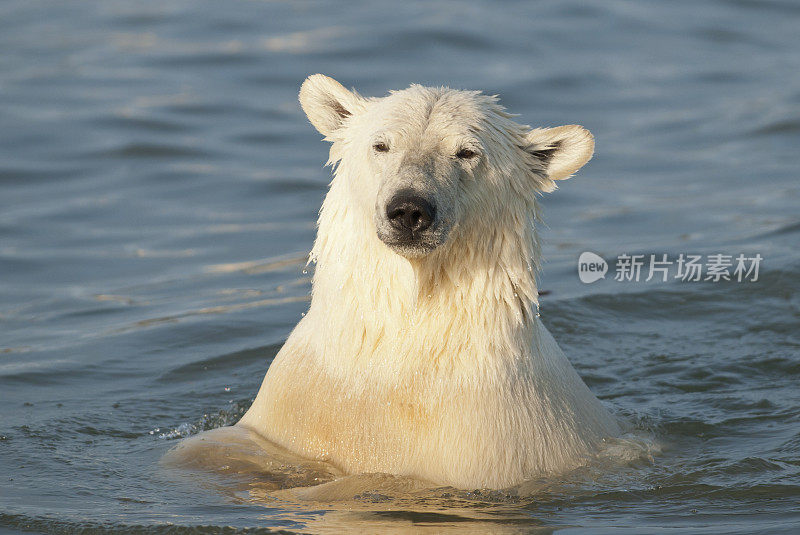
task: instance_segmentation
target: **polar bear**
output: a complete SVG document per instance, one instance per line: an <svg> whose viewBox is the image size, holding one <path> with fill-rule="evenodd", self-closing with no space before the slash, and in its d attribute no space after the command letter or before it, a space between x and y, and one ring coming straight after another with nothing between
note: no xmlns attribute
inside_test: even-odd
<svg viewBox="0 0 800 535"><path fill-rule="evenodd" d="M344 473L382 472L463 488L505 488L531 478L565 471L580 465L604 438L620 434L620 425L583 383L540 320L535 276L540 254L536 231L538 194L555 190L557 180L569 178L593 156L593 136L579 125L532 129L514 122L495 97L476 92L414 85L381 98L365 98L318 73L304 81L298 98L311 123L331 144L329 162L336 170L319 215L318 233L310 258L316 262L311 305L269 368L253 405L237 424L305 458L329 462Z"/></svg>

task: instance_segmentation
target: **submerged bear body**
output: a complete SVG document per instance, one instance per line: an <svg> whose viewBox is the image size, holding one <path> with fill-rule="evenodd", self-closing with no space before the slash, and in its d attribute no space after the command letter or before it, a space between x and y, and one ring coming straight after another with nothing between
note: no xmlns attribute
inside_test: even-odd
<svg viewBox="0 0 800 535"><path fill-rule="evenodd" d="M379 99L366 99L319 74L305 81L299 99L314 126L332 143L330 162L337 168L320 214L318 235L311 255L316 262L311 307L270 366L254 404L238 424L302 456L331 463L346 473L386 472L464 488L504 488L533 477L565 471L580 465L603 438L620 433L618 424L580 379L539 319L535 273L540 253L535 228L538 215L537 194L554 190L556 180L567 178L592 157L593 137L580 126L533 130L513 122L493 98L474 92L415 86Z"/></svg>

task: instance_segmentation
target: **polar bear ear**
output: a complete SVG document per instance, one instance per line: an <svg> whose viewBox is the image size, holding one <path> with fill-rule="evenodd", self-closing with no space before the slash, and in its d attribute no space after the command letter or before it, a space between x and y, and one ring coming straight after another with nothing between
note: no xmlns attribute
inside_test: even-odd
<svg viewBox="0 0 800 535"><path fill-rule="evenodd" d="M327 137L338 129L346 118L363 109L365 100L354 91L349 91L336 80L321 74L315 74L310 76L303 82L299 94L300 103L309 120L318 131Z"/></svg>
<svg viewBox="0 0 800 535"><path fill-rule="evenodd" d="M543 128L531 130L526 137L528 144L527 151L542 162L548 177L552 180L560 180L569 178L590 160L594 151L594 138L588 130L578 125L568 125L552 128Z"/></svg>

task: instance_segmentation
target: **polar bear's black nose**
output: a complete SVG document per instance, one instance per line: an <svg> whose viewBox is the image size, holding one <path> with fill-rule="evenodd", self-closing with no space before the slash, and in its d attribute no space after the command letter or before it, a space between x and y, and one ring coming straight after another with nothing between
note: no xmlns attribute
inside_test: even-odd
<svg viewBox="0 0 800 535"><path fill-rule="evenodd" d="M430 227L435 218L436 212L435 207L425 199L414 193L410 192L398 192L388 204L386 210L387 216L393 227L399 230L405 230L415 232L420 232Z"/></svg>

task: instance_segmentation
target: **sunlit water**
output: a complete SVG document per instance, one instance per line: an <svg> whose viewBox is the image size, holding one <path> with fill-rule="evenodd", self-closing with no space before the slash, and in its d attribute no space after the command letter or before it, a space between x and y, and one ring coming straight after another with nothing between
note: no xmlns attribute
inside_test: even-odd
<svg viewBox="0 0 800 535"><path fill-rule="evenodd" d="M0 531L214 533L249 528L312 532L431 532L714 533L797 533L800 528L800 199L797 148L800 144L800 6L793 1L476 3L374 2L3 1L0 10ZM521 121L537 125L585 124L597 137L597 156L581 173L546 198L542 318L593 391L635 427L627 443L609 443L597 463L571 474L500 492L428 488L416 482L377 475L343 479L324 467L260 474L166 468L158 461L182 437L235 422L251 403L271 359L308 304L309 274L302 272L329 175L322 167L328 150L295 103L299 83L311 72L325 72L371 96L418 82L497 92ZM612 260L619 254L760 254L764 257L757 282L615 282L613 270L591 286L579 282L575 264L584 250ZM319 495L299 488L316 480L340 486Z"/></svg>

